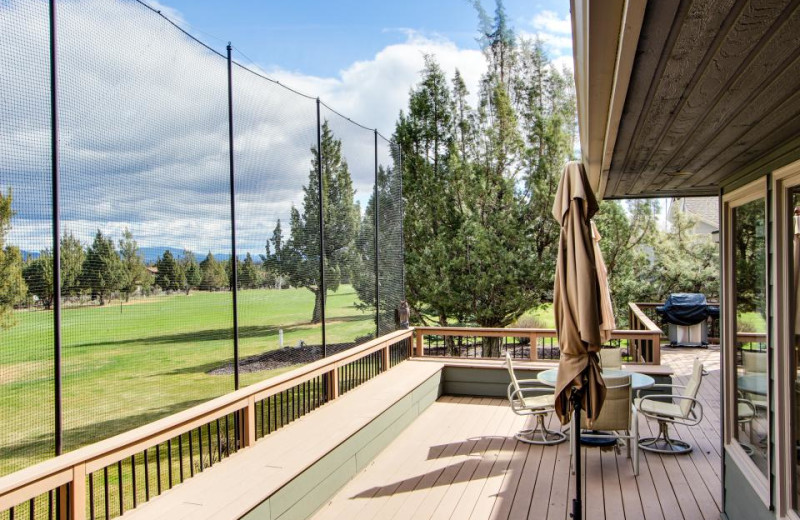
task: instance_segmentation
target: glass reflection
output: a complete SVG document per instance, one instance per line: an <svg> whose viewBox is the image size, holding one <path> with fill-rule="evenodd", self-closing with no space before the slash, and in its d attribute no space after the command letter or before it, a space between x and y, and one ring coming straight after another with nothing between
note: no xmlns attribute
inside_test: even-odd
<svg viewBox="0 0 800 520"><path fill-rule="evenodd" d="M766 313L767 309L766 282L765 201L761 198L734 208L733 220L734 300L736 314L736 373L737 397L736 417L739 427L735 432L735 437L766 477L768 471L769 425L768 364Z"/></svg>

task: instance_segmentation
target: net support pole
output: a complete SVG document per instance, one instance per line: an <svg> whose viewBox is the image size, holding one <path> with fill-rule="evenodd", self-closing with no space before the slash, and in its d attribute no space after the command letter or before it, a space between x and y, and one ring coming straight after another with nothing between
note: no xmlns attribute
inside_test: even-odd
<svg viewBox="0 0 800 520"><path fill-rule="evenodd" d="M405 208L403 194L403 156L399 143L395 142L395 146L397 147L397 154L399 165L396 165L396 175L398 175L400 211L400 228L401 268L401 290L402 300L406 301L405 286L405 250L404 227Z"/></svg>
<svg viewBox="0 0 800 520"><path fill-rule="evenodd" d="M50 39L49 43L50 63L50 90L52 196L53 281L54 351L54 405L55 455L61 455L63 451L63 419L62 396L62 347L61 324L61 269L60 246L60 182L59 159L59 134L57 74L57 31L56 0L49 0L49 25Z"/></svg>
<svg viewBox="0 0 800 520"><path fill-rule="evenodd" d="M375 281L375 312L376 338L380 336L380 319L379 278L379 212L380 208L379 201L379 189L378 184L379 180L378 169L378 132L376 128L374 131L374 234L374 259Z"/></svg>
<svg viewBox="0 0 800 520"><path fill-rule="evenodd" d="M318 193L318 204L319 208L318 215L320 259L320 270L319 277L320 283L319 287L321 302L321 337L323 357L327 357L326 324L326 290L325 267L325 254L324 211L322 155L321 148L322 144L321 131L321 103L318 97L316 103L317 133L317 171Z"/></svg>
<svg viewBox="0 0 800 520"><path fill-rule="evenodd" d="M233 320L234 377L234 383L235 389L239 389L239 338L238 315L238 262L236 244L235 188L234 149L233 104L232 79L232 47L229 41L227 48L227 79L228 103L229 162L230 209L231 231L231 280Z"/></svg>

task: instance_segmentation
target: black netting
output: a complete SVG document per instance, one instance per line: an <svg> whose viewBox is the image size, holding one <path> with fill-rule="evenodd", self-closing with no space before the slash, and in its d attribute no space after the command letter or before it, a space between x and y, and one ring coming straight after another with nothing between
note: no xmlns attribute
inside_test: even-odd
<svg viewBox="0 0 800 520"><path fill-rule="evenodd" d="M377 320L382 334L395 328L395 310L403 299L402 203L399 161L389 141L324 106L233 62L231 78L234 134L235 194L231 200L228 69L226 58L198 42L142 3L134 0L58 2L58 74L61 193L60 228L62 299L53 298L53 220L48 3L14 1L0 2L0 272L0 415L0 477L53 455L57 449L55 366L62 366L63 448L67 451L125 431L234 390L236 372L241 387L375 337ZM56 329L61 331L62 358L55 357ZM235 354L234 311L238 318L238 360ZM53 305L61 309L60 329L56 328ZM234 254L232 203L235 207L236 258ZM320 209L326 247L321 250Z"/></svg>
<svg viewBox="0 0 800 520"><path fill-rule="evenodd" d="M326 282L327 288L326 313L326 339L328 344L344 347L361 343L375 337L374 267L374 226L370 208L374 200L375 174L375 133L356 124L323 105L321 112L322 129L323 184L327 184L324 201Z"/></svg>
<svg viewBox="0 0 800 520"><path fill-rule="evenodd" d="M0 477L54 454L54 387L53 312L45 309L52 299L52 212L50 94L48 8L46 2L0 2L0 279L0 418Z"/></svg>
<svg viewBox="0 0 800 520"><path fill-rule="evenodd" d="M318 203L319 195L316 162L317 130L315 100L304 98L243 68L235 66L233 70L233 104L234 108L237 248L239 292L238 303L241 383L247 384L261 380L293 366L320 358L323 354L320 317L321 309L315 309L315 296L320 288Z"/></svg>
<svg viewBox="0 0 800 520"><path fill-rule="evenodd" d="M399 151L394 144L380 137L377 148L379 161L378 176L379 203L378 208L378 239L379 321L381 334L395 330L402 315L400 309L405 300L403 269L404 265L403 244L403 209L401 160Z"/></svg>
<svg viewBox="0 0 800 520"><path fill-rule="evenodd" d="M227 61L194 41L137 2L81 2L59 4L59 75L62 158L62 227L80 240L85 252L77 292L65 298L63 318L64 382L64 447L71 449L144 424L234 389L232 371L210 372L232 362L232 300L226 267L231 251L231 234L228 156ZM200 279L187 280L193 273L197 265Z"/></svg>

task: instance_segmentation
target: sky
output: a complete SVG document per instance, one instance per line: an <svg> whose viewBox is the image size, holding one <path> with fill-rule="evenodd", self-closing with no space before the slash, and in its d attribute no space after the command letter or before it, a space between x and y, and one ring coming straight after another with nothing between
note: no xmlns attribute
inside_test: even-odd
<svg viewBox="0 0 800 520"><path fill-rule="evenodd" d="M97 229L117 240L127 226L142 247L167 247L225 254L230 248L226 61L190 39L148 9L132 0L74 0L59 2L58 29L62 227L88 245ZM147 0L148 4L205 44L223 55L228 40L235 46L234 59L249 68L234 67L233 78L238 252L261 253L278 219L286 225L291 206L301 207L310 169L311 148L316 142L316 108L314 101L288 91L283 84L322 101L353 120L390 138L398 113L407 106L409 90L417 83L425 54L433 54L450 77L459 68L473 96L486 64L476 41L477 15L466 0L405 0L401 2L308 1L279 2L187 0ZM13 191L15 215L8 241L27 251L38 251L51 245L47 1L9 0L0 3L0 169L0 189ZM509 17L520 37L541 37L557 66L572 67L568 1L505 0ZM341 142L362 209L371 193L374 163L373 134L324 108L322 115ZM387 143L380 141L380 163L391 164ZM483 2L490 14L495 5Z"/></svg>

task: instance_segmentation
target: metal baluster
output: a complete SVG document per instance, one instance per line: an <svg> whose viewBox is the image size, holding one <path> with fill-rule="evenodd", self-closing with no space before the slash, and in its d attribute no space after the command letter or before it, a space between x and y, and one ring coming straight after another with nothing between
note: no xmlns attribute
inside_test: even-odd
<svg viewBox="0 0 800 520"><path fill-rule="evenodd" d="M121 460L117 462L118 480L119 507L119 514L121 517L124 513L124 502L123 485L122 464Z"/></svg>
<svg viewBox="0 0 800 520"><path fill-rule="evenodd" d="M230 455L230 436L229 419L229 415L225 415L225 427L226 449L226 453L229 457Z"/></svg>
<svg viewBox="0 0 800 520"><path fill-rule="evenodd" d="M173 488L173 471L172 448L172 440L168 438L167 445L167 452L169 464L168 467L168 473L169 489Z"/></svg>
<svg viewBox="0 0 800 520"><path fill-rule="evenodd" d="M90 520L95 520L95 505L94 500L95 496L94 489L94 473L89 473L89 477L88 481L89 487L89 506ZM50 502L52 503L52 492ZM51 509L52 511L52 505Z"/></svg>
<svg viewBox="0 0 800 520"><path fill-rule="evenodd" d="M155 446L156 457L156 461L157 483L157 495L160 495L162 493L161 478L161 473L160 450L160 443Z"/></svg>
<svg viewBox="0 0 800 520"><path fill-rule="evenodd" d="M200 469L201 473L205 469L204 466L203 456L202 433L201 427L198 427L198 450Z"/></svg>
<svg viewBox="0 0 800 520"><path fill-rule="evenodd" d="M188 433L188 442L190 462L189 464L190 472L190 477L194 477L193 451L193 444L192 429Z"/></svg>
<svg viewBox="0 0 800 520"><path fill-rule="evenodd" d="M149 470L149 466L148 449L144 449L144 468L145 472L144 476L145 480L145 493L146 503L150 498L150 489Z"/></svg>
<svg viewBox="0 0 800 520"><path fill-rule="evenodd" d="M218 460L222 460L222 448L221 441L220 426L220 422L218 418L216 421L216 430L217 450Z"/></svg>
<svg viewBox="0 0 800 520"><path fill-rule="evenodd" d="M109 520L110 516L109 499L109 491L108 472L108 468L107 466L103 468L104 484L104 500L105 516L106 520Z"/></svg>
<svg viewBox="0 0 800 520"><path fill-rule="evenodd" d="M179 480L182 484L184 480L184 470L183 465L184 467L183 452L183 433L178 438L179 441L178 446L179 471Z"/></svg>
<svg viewBox="0 0 800 520"><path fill-rule="evenodd" d="M133 508L137 508L137 495L136 476L136 472L135 455L131 455L130 460L131 468L132 490L132 500Z"/></svg>
<svg viewBox="0 0 800 520"><path fill-rule="evenodd" d="M211 424L207 422L207 439L209 459L209 467L213 466L213 449L211 433Z"/></svg>

